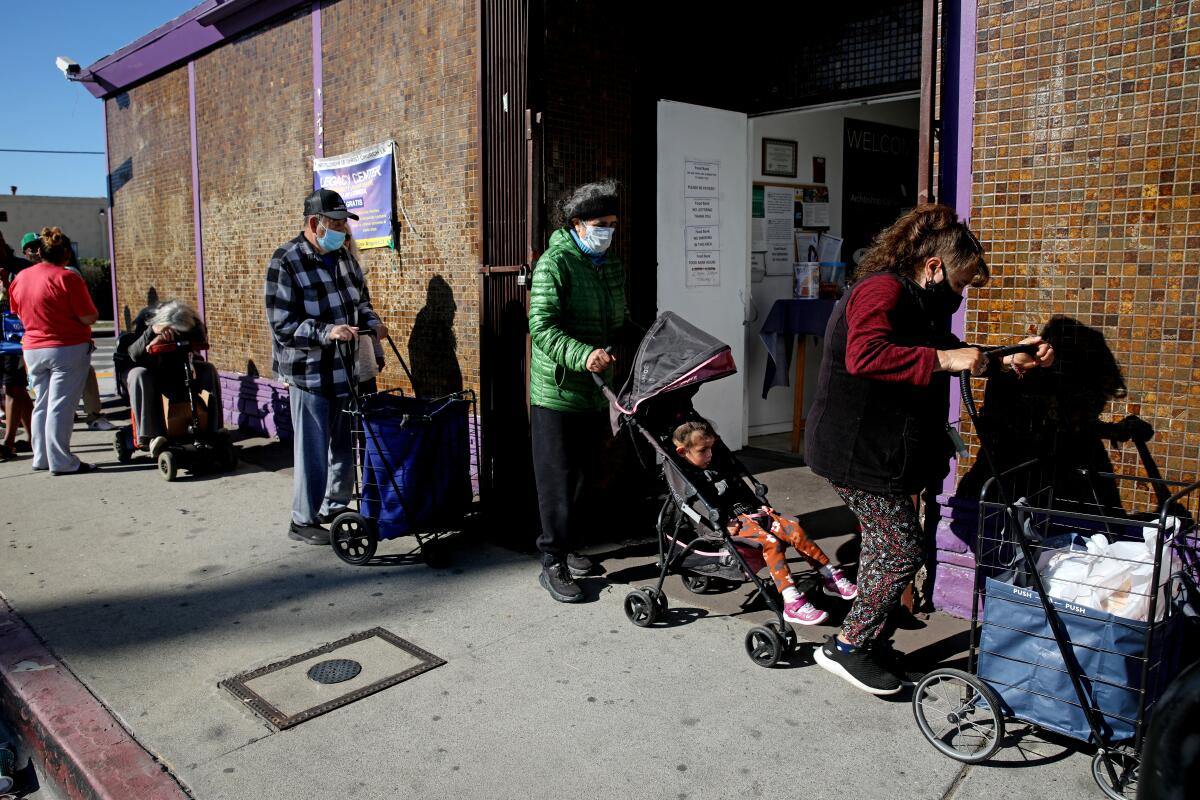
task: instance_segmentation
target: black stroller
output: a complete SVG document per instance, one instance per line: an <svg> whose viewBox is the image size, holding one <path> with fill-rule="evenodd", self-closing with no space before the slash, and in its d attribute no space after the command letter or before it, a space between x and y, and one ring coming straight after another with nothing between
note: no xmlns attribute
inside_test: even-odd
<svg viewBox="0 0 1200 800"><path fill-rule="evenodd" d="M657 521L660 572L656 586L635 588L625 597L624 610L630 621L643 628L662 618L668 607L662 584L672 571L680 573L689 591L702 592L714 581L752 582L757 589L743 604L743 609L761 595L777 620L752 628L745 637L746 652L758 666L772 667L797 646L797 636L783 618L783 605L772 583L757 576L764 564L760 550L753 543L732 538L725 527L736 515L767 504L767 487L755 479L719 439L714 446L711 468L722 475L727 488L721 493L710 484L692 485L671 441L675 427L698 416L690 402L702 384L737 372L729 347L669 311L658 317L638 347L628 381L616 396L598 375L594 376L610 405L614 431L629 430L637 448L640 440L649 444L662 468L668 491Z"/></svg>

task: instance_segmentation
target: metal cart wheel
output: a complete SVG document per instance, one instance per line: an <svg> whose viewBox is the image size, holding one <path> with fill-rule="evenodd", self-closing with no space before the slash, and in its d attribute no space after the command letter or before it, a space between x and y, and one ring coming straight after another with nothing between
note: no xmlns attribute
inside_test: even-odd
<svg viewBox="0 0 1200 800"><path fill-rule="evenodd" d="M1140 760L1136 754L1128 751L1118 750L1106 751L1102 749L1097 751L1092 760L1092 775L1104 795L1112 800L1131 800L1138 795L1138 772ZM1109 771L1110 764L1117 780L1115 786Z"/></svg>
<svg viewBox="0 0 1200 800"><path fill-rule="evenodd" d="M220 468L226 471L234 471L238 464L238 456L237 449L233 443L228 437L224 437L219 447Z"/></svg>
<svg viewBox="0 0 1200 800"><path fill-rule="evenodd" d="M169 450L165 450L158 456L157 463L159 474L168 482L173 481L177 478L178 464L175 454Z"/></svg>
<svg viewBox="0 0 1200 800"><path fill-rule="evenodd" d="M330 543L338 557L345 562L352 565L361 565L367 563L375 554L379 542L372 522L357 512L347 511L336 517L330 528Z"/></svg>
<svg viewBox="0 0 1200 800"><path fill-rule="evenodd" d="M658 617L659 606L655 596L655 590L646 588L640 588L630 591L626 596L624 602L624 610L627 617L633 624L639 627L649 627Z"/></svg>
<svg viewBox="0 0 1200 800"><path fill-rule="evenodd" d="M957 669L941 668L926 674L914 687L913 708L915 717L922 734L938 750L945 755L961 762L972 764L985 761L999 749L1004 732L1004 719L999 698L989 685L975 676Z"/></svg>
<svg viewBox="0 0 1200 800"><path fill-rule="evenodd" d="M113 446L114 452L119 463L127 463L131 460L133 452L132 434L129 427L122 427L114 431Z"/></svg>
<svg viewBox="0 0 1200 800"><path fill-rule="evenodd" d="M745 637L745 646L747 654L755 664L767 668L775 666L781 660L784 650L784 639L773 627L759 626L751 629Z"/></svg>
<svg viewBox="0 0 1200 800"><path fill-rule="evenodd" d="M684 585L690 592L697 594L705 593L709 589L710 583L710 576L689 574L682 577Z"/></svg>

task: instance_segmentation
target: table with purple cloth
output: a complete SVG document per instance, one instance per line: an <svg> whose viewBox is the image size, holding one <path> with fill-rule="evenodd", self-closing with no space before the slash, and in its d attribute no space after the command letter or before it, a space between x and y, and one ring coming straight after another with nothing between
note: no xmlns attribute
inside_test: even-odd
<svg viewBox="0 0 1200 800"><path fill-rule="evenodd" d="M805 335L823 336L837 300L827 298L809 299L784 298L775 301L760 330L760 337L768 352L762 395L764 400L772 386L789 386L789 376L794 340ZM801 339L797 352L793 416L792 452L798 451L804 420L802 414L805 353L804 343Z"/></svg>

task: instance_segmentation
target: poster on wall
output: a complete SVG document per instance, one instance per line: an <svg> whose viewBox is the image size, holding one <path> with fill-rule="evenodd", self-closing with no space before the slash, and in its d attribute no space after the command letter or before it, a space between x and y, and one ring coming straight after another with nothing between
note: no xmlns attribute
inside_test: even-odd
<svg viewBox="0 0 1200 800"><path fill-rule="evenodd" d="M847 118L844 122L843 154L842 255L851 261L868 247L877 233L888 226L902 213L916 205L918 166L918 130Z"/></svg>
<svg viewBox="0 0 1200 800"><path fill-rule="evenodd" d="M350 221L352 234L360 249L394 247L393 220L393 174L394 142L389 141L343 155L313 159L314 189L327 188L338 192L344 199L349 210L360 217L358 221Z"/></svg>

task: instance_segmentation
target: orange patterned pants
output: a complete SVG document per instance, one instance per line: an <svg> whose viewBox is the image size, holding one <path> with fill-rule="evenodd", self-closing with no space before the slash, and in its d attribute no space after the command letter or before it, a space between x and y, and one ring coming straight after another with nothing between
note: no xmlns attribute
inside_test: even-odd
<svg viewBox="0 0 1200 800"><path fill-rule="evenodd" d="M793 587L794 583L785 554L787 545L794 547L799 554L818 568L829 564L830 560L820 548L809 539L797 521L787 519L774 510L764 513L740 515L730 526L729 532L733 536L761 543L764 558L776 586L781 592L786 588Z"/></svg>

